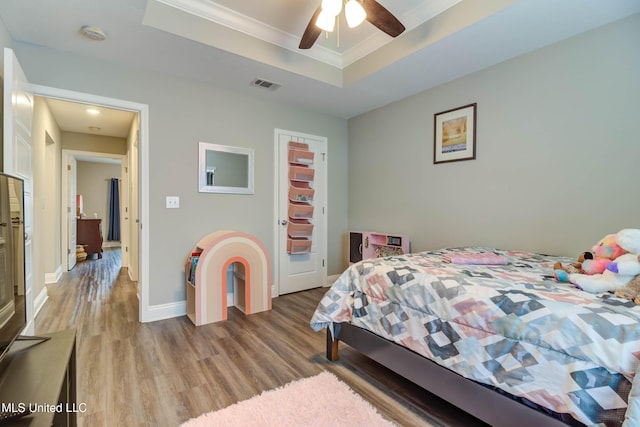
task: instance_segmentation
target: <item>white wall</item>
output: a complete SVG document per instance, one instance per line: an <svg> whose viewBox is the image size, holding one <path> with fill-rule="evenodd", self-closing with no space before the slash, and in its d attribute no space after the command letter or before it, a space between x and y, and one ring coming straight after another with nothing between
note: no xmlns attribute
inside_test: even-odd
<svg viewBox="0 0 640 427"><path fill-rule="evenodd" d="M48 165L46 161L56 158L59 148L60 130L43 98L35 97L34 102L34 114L32 128L33 189L34 216L33 237L33 262L34 294L36 298L44 290L45 277L56 277L61 265L60 243L60 217L59 168L54 165Z"/></svg>
<svg viewBox="0 0 640 427"><path fill-rule="evenodd" d="M351 229L375 230L410 234L413 250L418 251L448 246L480 245L563 254L571 256L588 249L603 236L625 227L640 228L640 202L637 171L640 158L640 78L640 14L511 60L349 120L349 225ZM477 101L477 160L433 165L433 114Z"/></svg>
<svg viewBox="0 0 640 427"><path fill-rule="evenodd" d="M347 121L271 101L265 98L251 97L222 88L110 63L72 56L62 52L16 42L14 48L27 76L32 83L142 103L149 105L149 210L150 224L142 224L150 232L150 305L159 305L183 301L185 297L183 267L185 258L193 244L204 235L218 229L233 229L253 234L264 243L270 253L274 251L273 232L274 173L274 127L328 137L328 195L328 274L337 274L342 271L346 257L343 241L347 228L347 191L346 187L347 137ZM198 145L199 141L253 148L256 155L254 195L203 194L197 192ZM167 195L180 196L180 209L165 209L165 199Z"/></svg>

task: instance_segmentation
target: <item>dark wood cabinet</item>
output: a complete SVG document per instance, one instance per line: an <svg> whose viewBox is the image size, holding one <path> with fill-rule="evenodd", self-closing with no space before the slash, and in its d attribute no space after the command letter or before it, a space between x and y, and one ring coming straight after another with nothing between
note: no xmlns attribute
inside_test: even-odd
<svg viewBox="0 0 640 427"><path fill-rule="evenodd" d="M102 246L103 240L101 224L101 219L85 219L77 219L77 245L85 245L85 251L89 257L94 254L98 254L98 258L102 258Z"/></svg>

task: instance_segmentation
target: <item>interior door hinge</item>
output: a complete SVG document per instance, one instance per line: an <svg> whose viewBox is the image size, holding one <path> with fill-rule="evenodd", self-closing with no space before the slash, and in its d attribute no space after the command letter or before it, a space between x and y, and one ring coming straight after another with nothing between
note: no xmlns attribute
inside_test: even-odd
<svg viewBox="0 0 640 427"><path fill-rule="evenodd" d="M325 261L323 258L322 263L323 268L325 265Z"/></svg>
<svg viewBox="0 0 640 427"><path fill-rule="evenodd" d="M67 164L67 170L70 171L71 171L71 165Z"/></svg>
<svg viewBox="0 0 640 427"><path fill-rule="evenodd" d="M326 153L323 152L322 154L321 152L322 158L323 163L325 161L325 157Z"/></svg>

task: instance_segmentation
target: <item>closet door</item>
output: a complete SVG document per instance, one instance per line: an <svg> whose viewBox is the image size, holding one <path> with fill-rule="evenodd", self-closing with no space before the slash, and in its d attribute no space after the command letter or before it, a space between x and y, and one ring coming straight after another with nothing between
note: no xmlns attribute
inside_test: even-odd
<svg viewBox="0 0 640 427"><path fill-rule="evenodd" d="M280 130L276 130L276 140L278 157L276 170L277 208L277 218L276 231L278 248L275 278L278 287L277 294L286 294L326 285L326 202L327 198L326 177L326 149L327 143L326 138Z"/></svg>

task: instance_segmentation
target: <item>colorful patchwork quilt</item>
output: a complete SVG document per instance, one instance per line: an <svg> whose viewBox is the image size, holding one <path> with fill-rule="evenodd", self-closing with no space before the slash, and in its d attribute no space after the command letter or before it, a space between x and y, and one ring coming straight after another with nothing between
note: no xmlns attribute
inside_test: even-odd
<svg viewBox="0 0 640 427"><path fill-rule="evenodd" d="M640 384L632 388L640 357L640 306L609 294L593 295L579 290L568 284L556 282L553 277L553 262L572 263L572 259L525 252L469 247L433 251L361 261L349 267L321 300L311 320L311 326L316 332L335 323L347 322L402 345L465 377L535 403L560 414L567 414L585 425L618 426L640 425L640 402L631 397L640 394ZM452 256L490 253L507 258L505 265L454 264L444 261Z"/></svg>

